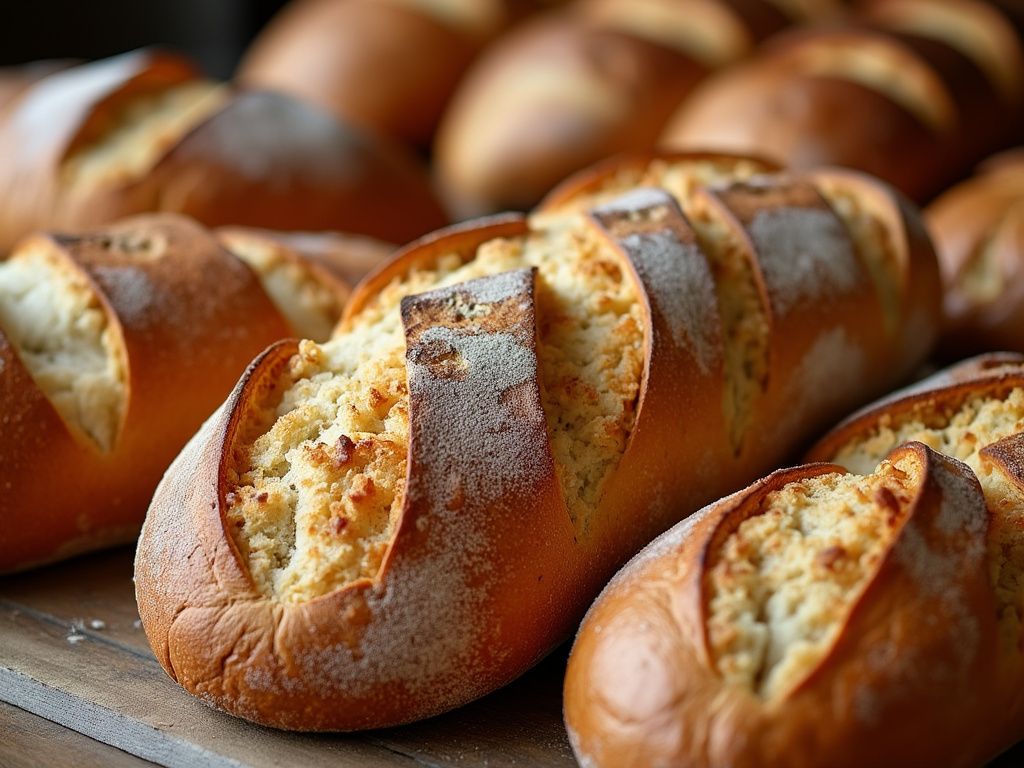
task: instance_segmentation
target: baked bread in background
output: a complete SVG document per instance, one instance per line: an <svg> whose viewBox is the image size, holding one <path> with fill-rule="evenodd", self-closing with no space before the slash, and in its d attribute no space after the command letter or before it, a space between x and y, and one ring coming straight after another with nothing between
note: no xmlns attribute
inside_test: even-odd
<svg viewBox="0 0 1024 768"><path fill-rule="evenodd" d="M325 344L284 342L263 353L167 473L151 505L137 551L135 579L140 616L156 657L173 680L208 704L259 723L296 730L348 730L391 725L438 714L491 691L522 673L571 632L583 609L618 565L660 531L718 495L733 490L784 461L805 440L857 403L901 381L927 355L938 329L940 302L936 259L916 212L886 185L852 172L823 170L796 176L767 173L771 166L749 157L687 155L625 158L564 183L529 219L510 214L443 230L411 245L357 288L334 337Z"/></svg>
<svg viewBox="0 0 1024 768"><path fill-rule="evenodd" d="M405 151L368 136L289 96L269 92L240 91L203 79L185 59L164 53L140 51L56 72L28 87L0 116L0 242L6 250L20 237L38 228L76 229L105 223L132 214L155 211L184 213L208 225L251 225L277 229L350 231L400 243L444 223L445 217L433 195L425 170Z"/></svg>
<svg viewBox="0 0 1024 768"><path fill-rule="evenodd" d="M798 31L774 39L754 58L708 80L681 105L660 139L666 147L681 149L699 148L763 154L796 169L826 163L858 168L888 180L916 200L924 201L964 174L980 158L1014 140L1024 125L1024 47L1021 20L1008 8L982 0L884 0L842 27Z"/></svg>
<svg viewBox="0 0 1024 768"><path fill-rule="evenodd" d="M946 356L1004 349L1024 352L1024 151L1018 150L991 159L980 168L977 175L945 192L927 210L927 222L935 240L945 283L944 299L947 324L941 351Z"/></svg>
<svg viewBox="0 0 1024 768"><path fill-rule="evenodd" d="M570 658L565 686L565 719L577 758L587 766L687 765L696 767L920 765L979 766L1022 737L1022 616L1024 598L1024 356L1003 354L968 361L869 407L840 426L811 451L810 460L832 462L782 470L705 509L656 540L613 579L584 620Z"/></svg>
<svg viewBox="0 0 1024 768"><path fill-rule="evenodd" d="M301 0L289 4L253 42L238 68L237 80L245 86L284 91L309 101L370 132L415 145L428 147L441 114L463 73L482 46L534 4L507 0Z"/></svg>
<svg viewBox="0 0 1024 768"><path fill-rule="evenodd" d="M466 74L441 122L435 147L435 171L450 208L460 217L508 209L525 209L536 203L548 190L571 173L616 153L651 149L676 105L704 76L747 55L759 41L806 14L821 13L837 5L829 2L774 3L763 0L639 0L625 4L616 0L578 0L564 8L529 21L491 45Z"/></svg>
<svg viewBox="0 0 1024 768"><path fill-rule="evenodd" d="M231 251L201 226L181 216L164 214L139 217L84 234L37 234L22 241L0 265L0 480L0 572L16 570L134 539L156 483L180 448L223 398L253 357L276 340L293 336L326 339L340 314L351 287L317 260L268 236L235 232L221 237Z"/></svg>

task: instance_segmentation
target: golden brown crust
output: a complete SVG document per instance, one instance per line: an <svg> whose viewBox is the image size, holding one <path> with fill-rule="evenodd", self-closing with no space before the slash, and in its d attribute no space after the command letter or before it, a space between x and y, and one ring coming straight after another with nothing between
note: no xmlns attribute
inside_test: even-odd
<svg viewBox="0 0 1024 768"><path fill-rule="evenodd" d="M981 489L968 467L913 443L890 456L911 478L913 497L893 511L902 521L814 669L795 687L766 700L738 685L725 683L712 664L706 636L707 604L702 589L712 547L757 511L767 495L785 485L843 470L831 465L813 465L779 471L743 491L710 506L655 541L612 581L584 620L570 658L565 687L565 716L574 749L583 766L684 765L703 766L919 764L974 765L993 754L997 743L975 732L994 712L990 708L997 636L985 557L987 512Z"/></svg>
<svg viewBox="0 0 1024 768"><path fill-rule="evenodd" d="M928 1L898 0L864 14L850 28L801 31L780 37L750 62L715 77L696 90L671 119L661 139L666 146L684 149L699 148L769 155L798 170L824 164L857 168L889 181L917 201L928 199L980 158L1008 140L1019 123L1022 87L1018 76L1006 76L1004 63L1024 57L1024 44L1009 19L996 10L975 2L937 3L933 14Z"/></svg>
<svg viewBox="0 0 1024 768"><path fill-rule="evenodd" d="M757 271L771 316L769 373L738 453L729 438L723 360L730 341L716 298L715 271L688 212L662 190L648 189L588 206L582 193L578 214L551 224L510 216L452 228L413 244L356 289L337 334L357 333L360 316L386 286L451 254L469 262L486 242L537 236L543 226L572 226L574 246L614 255L639 298L643 321L644 364L635 419L623 452L584 524L574 528L558 478L538 393L533 284L523 271L506 272L403 299L411 427L403 514L379 573L306 601L279 601L254 587L245 561L225 528L225 474L245 434L250 442L280 398L281 371L295 348L279 348L251 369L225 406L170 470L152 506L138 551L136 579L141 617L162 665L185 689L234 714L278 727L319 730L377 727L435 714L505 683L554 646L610 573L646 540L700 505L778 464L807 436L862 398L895 383L915 364L916 349L901 356L902 332L885 328L875 289L836 216L807 179L764 177L756 183L727 185L713 193L735 220L743 261ZM810 234L822 225L835 235L827 256L845 260L833 270L803 267L784 284L775 261L782 237L811 245ZM934 338L937 296L904 289L912 310L932 322L919 332ZM906 268L930 270L920 253ZM788 224L811 215L814 227ZM892 243L910 236L891 231Z"/></svg>
<svg viewBox="0 0 1024 768"><path fill-rule="evenodd" d="M0 332L0 407L11 426L2 443L0 518L5 520L0 538L0 572L23 568L90 549L132 539L157 481L175 454L223 396L255 353L292 332L248 267L220 246L212 234L185 218L166 214L141 217L81 235L37 235L23 242L14 253L43 251L83 279L97 298L117 338L116 350L124 356L125 390L121 421L111 450L104 452L64 422L20 360L17 350Z"/></svg>
<svg viewBox="0 0 1024 768"><path fill-rule="evenodd" d="M223 242L228 243L253 239L257 241L272 241L294 252L319 268L347 287L348 291L392 256L396 249L394 245L368 237L337 232L291 232L249 227L222 227L217 230L217 236Z"/></svg>
<svg viewBox="0 0 1024 768"><path fill-rule="evenodd" d="M754 0L696 0L682 3L653 1L628 6L600 0L584 0L561 12L548 14L508 33L482 55L459 85L439 128L435 149L438 177L451 208L462 217L507 209L524 209L537 203L546 192L571 173L619 152L650 150L675 107L708 72L745 56L754 45L786 24L789 18L772 4Z"/></svg>
<svg viewBox="0 0 1024 768"><path fill-rule="evenodd" d="M6 202L0 215L0 246L6 247L34 228L53 226L72 229L102 224L130 214L154 211L185 213L208 225L245 224L282 229L330 229L357 232L393 241L404 241L443 224L446 219L431 190L424 170L405 151L364 135L312 107L281 94L258 92L225 93L167 146L159 146L154 165L139 174L80 180L67 178L65 160L109 134L128 105L142 96L169 93L176 87L202 82L189 62L170 55L143 51L73 68L45 77L24 93L0 121L0 150L13 159L0 174L0 194Z"/></svg>
<svg viewBox="0 0 1024 768"><path fill-rule="evenodd" d="M239 67L238 78L243 85L284 91L316 104L373 133L420 145L428 145L447 100L484 39L497 29L465 29L410 3L364 0L307 0L289 5L253 43Z"/></svg>
<svg viewBox="0 0 1024 768"><path fill-rule="evenodd" d="M929 207L926 220L935 238L946 289L945 306L947 321L944 344L950 353L960 354L1000 349L1024 351L1024 293L1021 288L1024 277L1024 156L1007 155L986 166L981 173L946 192Z"/></svg>

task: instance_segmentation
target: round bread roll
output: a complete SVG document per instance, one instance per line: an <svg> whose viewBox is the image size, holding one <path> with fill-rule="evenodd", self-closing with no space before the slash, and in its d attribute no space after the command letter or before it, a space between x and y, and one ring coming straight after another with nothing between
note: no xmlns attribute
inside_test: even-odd
<svg viewBox="0 0 1024 768"><path fill-rule="evenodd" d="M280 90L312 102L373 133L418 145L429 144L441 113L462 74L482 44L507 22L506 2L496 0L301 0L289 4L256 39L238 67L237 80L245 86Z"/></svg>
<svg viewBox="0 0 1024 768"><path fill-rule="evenodd" d="M757 0L644 0L627 4L608 0L581 0L564 11L539 18L504 36L475 63L459 88L441 124L435 148L436 170L449 206L461 217L506 209L525 209L538 201L553 186L574 171L616 153L650 149L676 105L708 71L742 58L758 40L781 28L788 19L777 6Z"/></svg>
<svg viewBox="0 0 1024 768"><path fill-rule="evenodd" d="M942 350L950 355L1005 349L1024 352L1024 152L1019 151L994 158L982 168L978 175L954 187L936 200L927 210L927 222L935 240L945 285L944 300L947 323Z"/></svg>
<svg viewBox="0 0 1024 768"><path fill-rule="evenodd" d="M0 168L0 249L33 229L51 227L73 229L107 222L130 214L153 211L183 212L208 225L249 224L278 229L351 231L393 241L407 240L444 222L445 216L434 198L425 172L412 157L350 128L314 108L285 95L266 92L238 92L199 77L189 62L171 55L146 50L76 67L45 77L22 94L0 117L0 155L9 159Z"/></svg>
<svg viewBox="0 0 1024 768"><path fill-rule="evenodd" d="M39 234L22 241L0 265L0 489L0 519L0 572L18 570L134 538L155 485L177 451L218 404L254 355L276 340L294 335L327 340L340 315L350 287L315 259L268 236L234 233L222 236L226 250L210 232L183 216L163 214L138 217L81 235Z"/></svg>

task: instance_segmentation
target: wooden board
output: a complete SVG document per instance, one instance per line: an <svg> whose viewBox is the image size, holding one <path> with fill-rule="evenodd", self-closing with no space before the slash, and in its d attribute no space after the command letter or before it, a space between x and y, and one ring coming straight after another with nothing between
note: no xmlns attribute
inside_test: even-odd
<svg viewBox="0 0 1024 768"><path fill-rule="evenodd" d="M208 708L184 693L165 676L150 651L137 619L131 580L132 552L117 550L26 574L0 579L0 699L18 708L0 709L0 765L18 765L30 745L37 764L67 764L68 749L94 757L96 765L146 765L145 761L167 766L337 766L553 766L575 766L562 724L560 691L566 651L562 650L508 688L451 714L410 726L355 735L309 735L284 733L251 725ZM76 741L90 742L79 733L99 743L89 751ZM40 744L47 744L46 758L40 762Z"/></svg>
<svg viewBox="0 0 1024 768"><path fill-rule="evenodd" d="M84 558L31 573L0 579L0 702L0 750L0 765L11 768L44 764L141 768L151 765L232 768L275 766L387 767L522 766L558 767L575 765L561 721L561 683L567 651L563 648L515 684L456 712L415 725L354 735L309 735L282 733L249 724L210 709L183 693L167 678L153 658L137 620L131 580L131 551L117 551ZM1024 764L1024 745L1019 745L989 767L1006 768Z"/></svg>

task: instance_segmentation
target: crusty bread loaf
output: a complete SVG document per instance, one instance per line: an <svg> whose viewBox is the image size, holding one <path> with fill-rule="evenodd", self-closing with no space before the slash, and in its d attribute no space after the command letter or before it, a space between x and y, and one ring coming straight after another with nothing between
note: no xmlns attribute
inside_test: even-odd
<svg viewBox="0 0 1024 768"><path fill-rule="evenodd" d="M981 157L1013 140L1024 115L1024 78L1017 63L1024 60L1024 42L1012 16L981 0L883 0L848 28L799 31L773 40L758 56L707 81L682 104L660 137L664 146L681 149L695 148L764 154L797 169L832 163L857 168L884 178L917 200L926 200L963 173Z"/></svg>
<svg viewBox="0 0 1024 768"><path fill-rule="evenodd" d="M614 0L579 0L560 12L548 14L511 32L488 49L467 73L442 121L435 146L436 170L450 206L462 216L529 207L569 174L615 153L650 150L678 102L709 72L744 57L756 43L793 19L780 4L758 0L659 0L625 3ZM831 3L810 2L808 8L820 8Z"/></svg>
<svg viewBox="0 0 1024 768"><path fill-rule="evenodd" d="M949 355L1003 349L1024 351L1024 185L1024 155L1019 152L991 160L975 177L956 186L944 194L927 209L927 222L935 240L945 285L944 301L947 320L943 349Z"/></svg>
<svg viewBox="0 0 1024 768"><path fill-rule="evenodd" d="M624 159L569 182L528 220L512 214L445 230L411 245L358 287L331 342L277 345L255 362L223 407L179 457L156 493L140 540L136 564L137 598L145 629L160 664L180 685L213 706L276 727L317 731L378 727L433 715L483 694L517 676L567 635L584 604L617 565L668 524L780 462L811 433L856 401L901 379L927 352L939 314L935 258L915 214L888 187L859 176L822 171L818 176L762 175L769 167L755 159L697 155ZM897 315L888 321L869 261L891 264ZM860 205L833 208L819 188L855 197ZM855 236L867 216L884 236Z"/></svg>
<svg viewBox="0 0 1024 768"><path fill-rule="evenodd" d="M1021 692L1024 591L1024 357L1003 354L971 360L872 405L834 430L810 452L810 460L835 462L779 471L741 492L712 505L656 540L614 579L588 613L570 658L565 690L566 721L577 756L584 765L793 766L934 765L977 766L1024 734Z"/></svg>
<svg viewBox="0 0 1024 768"><path fill-rule="evenodd" d="M178 450L223 397L253 355L280 338L297 335L326 339L339 317L349 286L300 252L259 234L224 237L235 255L222 247L211 233L184 217L167 214L140 217L80 235L36 235L21 242L0 266L0 464L0 517L6 522L0 534L0 572L23 568L132 538L157 481Z"/></svg>
<svg viewBox="0 0 1024 768"><path fill-rule="evenodd" d="M302 0L288 5L255 40L239 66L237 80L248 86L280 90L310 101L371 132L418 145L428 145L441 114L462 73L482 45L510 21L510 3L499 0L440 2L433 0Z"/></svg>
<svg viewBox="0 0 1024 768"><path fill-rule="evenodd" d="M0 116L0 201L0 248L9 248L16 239L39 227L71 229L102 224L130 214L157 211L185 213L208 225L248 224L281 229L336 229L403 242L443 223L445 218L432 193L424 171L406 152L365 136L312 107L278 93L238 91L201 79L188 61L166 54L142 51L67 69L44 77L22 93Z"/></svg>

